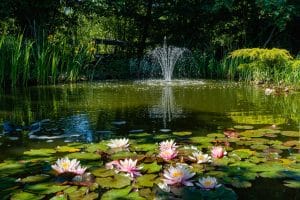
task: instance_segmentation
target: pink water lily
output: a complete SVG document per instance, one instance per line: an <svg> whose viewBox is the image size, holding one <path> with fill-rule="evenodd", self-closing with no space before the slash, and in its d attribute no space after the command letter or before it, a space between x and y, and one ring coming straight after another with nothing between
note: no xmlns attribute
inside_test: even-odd
<svg viewBox="0 0 300 200"><path fill-rule="evenodd" d="M174 140L168 140L161 142L159 145L160 151L169 150L169 149L176 150L178 146L176 146L176 142L175 144Z"/></svg>
<svg viewBox="0 0 300 200"><path fill-rule="evenodd" d="M187 167L188 166L181 165L179 165L175 167L172 166L168 169L164 171L164 175L163 173L164 178L163 180L165 184L170 185L178 185L193 186L193 184L191 180L188 179L190 179L196 174L191 172L190 171Z"/></svg>
<svg viewBox="0 0 300 200"><path fill-rule="evenodd" d="M125 138L121 138L123 139L111 139L109 143L106 145L113 149L117 148L120 149L127 149L129 146L129 139Z"/></svg>
<svg viewBox="0 0 300 200"><path fill-rule="evenodd" d="M86 167L81 167L80 163L81 162L76 160L78 159L73 159L71 160L67 157L65 158L58 159L54 165L51 165L52 169L53 169L59 174L70 173L78 175L81 175L85 173Z"/></svg>
<svg viewBox="0 0 300 200"><path fill-rule="evenodd" d="M136 166L137 164L137 160L127 159L123 160L120 160L118 165L116 165L116 170L120 172L124 172L128 174L131 178L134 178L138 176L141 176L141 173L138 171L143 168L142 167L138 167Z"/></svg>
<svg viewBox="0 0 300 200"><path fill-rule="evenodd" d="M169 161L176 157L178 153L176 150L172 149L167 149L165 150L161 150L159 154L159 157L163 158L165 161Z"/></svg>
<svg viewBox="0 0 300 200"><path fill-rule="evenodd" d="M216 146L212 148L211 152L211 156L214 158L219 158L217 159L224 157L227 153L225 149L221 146Z"/></svg>

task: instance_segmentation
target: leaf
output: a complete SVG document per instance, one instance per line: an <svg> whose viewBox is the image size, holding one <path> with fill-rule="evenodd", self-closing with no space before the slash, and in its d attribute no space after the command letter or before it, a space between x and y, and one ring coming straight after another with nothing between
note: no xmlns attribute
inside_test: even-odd
<svg viewBox="0 0 300 200"><path fill-rule="evenodd" d="M244 159L248 158L256 153L254 152L256 151L253 151L249 149L236 149L238 150L234 150L228 154L230 155L228 156L232 156L237 155L239 158Z"/></svg>
<svg viewBox="0 0 300 200"><path fill-rule="evenodd" d="M123 152L118 152L112 155L111 158L113 160L118 160L132 157L136 157L138 155L134 152L121 151Z"/></svg>
<svg viewBox="0 0 300 200"><path fill-rule="evenodd" d="M174 132L171 134L178 136L182 136L180 137L184 136L187 136L192 135L192 132L187 131L183 131L181 132Z"/></svg>
<svg viewBox="0 0 300 200"><path fill-rule="evenodd" d="M29 183L42 182L51 178L50 177L49 175L41 174L42 175L29 176L25 178L21 179L21 182L25 183Z"/></svg>
<svg viewBox="0 0 300 200"><path fill-rule="evenodd" d="M143 187L153 187L154 182L155 183L158 183L159 181L159 180L157 181L155 180L157 176L158 175L152 174L148 174L138 177L137 178L137 185L142 188Z"/></svg>
<svg viewBox="0 0 300 200"><path fill-rule="evenodd" d="M50 200L68 200L66 196L63 194L59 195L58 195L51 198Z"/></svg>
<svg viewBox="0 0 300 200"><path fill-rule="evenodd" d="M78 148L67 146L57 146L56 149L57 152L71 152L69 153L78 152L81 150Z"/></svg>
<svg viewBox="0 0 300 200"><path fill-rule="evenodd" d="M26 151L25 150L24 155L33 156L38 156L43 157L52 156L50 155L56 153L56 151L52 149L31 149L30 151Z"/></svg>
<svg viewBox="0 0 300 200"><path fill-rule="evenodd" d="M102 195L101 200L119 200L124 198L124 200L125 200L126 196L128 196L128 195L132 189L133 188L129 186L123 189L113 189L106 192Z"/></svg>
<svg viewBox="0 0 300 200"><path fill-rule="evenodd" d="M106 177L113 176L115 173L115 171L110 169L103 168L99 168L99 169L94 170L91 172L94 176L99 177Z"/></svg>
<svg viewBox="0 0 300 200"><path fill-rule="evenodd" d="M260 144L256 144L258 145L251 145L250 147L251 149L262 150L269 148L269 146Z"/></svg>
<svg viewBox="0 0 300 200"><path fill-rule="evenodd" d="M113 176L115 177L96 178L96 182L103 188L122 188L131 184L131 181L129 177L122 174L117 174Z"/></svg>
<svg viewBox="0 0 300 200"><path fill-rule="evenodd" d="M296 188L296 189L300 188L300 180L286 180L285 182L284 180L284 185L291 188Z"/></svg>
<svg viewBox="0 0 300 200"><path fill-rule="evenodd" d="M234 126L235 129L246 130L250 130L254 128L253 126L249 125L238 125Z"/></svg>
<svg viewBox="0 0 300 200"><path fill-rule="evenodd" d="M68 157L70 159L85 160L91 161L92 160L100 160L101 156L98 154L94 153L79 152L75 153L67 154L66 157Z"/></svg>
<svg viewBox="0 0 300 200"><path fill-rule="evenodd" d="M300 132L298 131L282 131L281 134L285 136L292 137L300 137Z"/></svg>
<svg viewBox="0 0 300 200"><path fill-rule="evenodd" d="M101 143L94 144L90 144L86 145L86 149L84 149L88 152L93 153L99 150L100 151L107 151L109 149L107 145L107 142L99 142Z"/></svg>
<svg viewBox="0 0 300 200"><path fill-rule="evenodd" d="M237 188L248 188L252 186L251 182L243 180L237 179L239 178L233 178L231 182L231 185Z"/></svg>
<svg viewBox="0 0 300 200"><path fill-rule="evenodd" d="M33 193L40 194L50 194L58 192L63 190L69 187L68 185L63 186L61 185L56 185L53 183L41 183L39 184L31 185L27 185L25 188L26 191L29 191Z"/></svg>
<svg viewBox="0 0 300 200"><path fill-rule="evenodd" d="M263 137L265 133L261 131L257 130L248 130L243 132L242 133L241 131L240 136L249 137L247 138L258 137Z"/></svg>
<svg viewBox="0 0 300 200"><path fill-rule="evenodd" d="M156 144L134 144L133 147L130 148L134 151L143 152L156 151L158 149L158 145Z"/></svg>
<svg viewBox="0 0 300 200"><path fill-rule="evenodd" d="M225 135L224 134L216 133L210 133L212 134L207 134L207 137L214 138L225 138Z"/></svg>
<svg viewBox="0 0 300 200"><path fill-rule="evenodd" d="M20 192L13 194L11 198L11 200L39 200L44 198L46 196L44 195L38 195L26 192Z"/></svg>
<svg viewBox="0 0 300 200"><path fill-rule="evenodd" d="M142 171L143 171L147 173L155 173L160 172L160 171L162 168L162 166L157 164L156 160L155 162L148 164L144 163L143 165L142 163L142 168L143 166Z"/></svg>

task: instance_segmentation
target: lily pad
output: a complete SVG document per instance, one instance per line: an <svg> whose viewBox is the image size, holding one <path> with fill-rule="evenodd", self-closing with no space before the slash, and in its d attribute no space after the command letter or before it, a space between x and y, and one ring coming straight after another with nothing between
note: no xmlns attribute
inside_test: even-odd
<svg viewBox="0 0 300 200"><path fill-rule="evenodd" d="M11 200L39 200L44 198L46 196L44 195L38 195L26 192L20 192L13 194L11 198Z"/></svg>
<svg viewBox="0 0 300 200"><path fill-rule="evenodd" d="M192 132L187 131L184 131L180 132L174 132L171 134L178 136L187 136L192 135Z"/></svg>
<svg viewBox="0 0 300 200"><path fill-rule="evenodd" d="M216 133L211 133L206 135L208 136L206 137L215 138L225 138L225 135L224 134Z"/></svg>
<svg viewBox="0 0 300 200"><path fill-rule="evenodd" d="M117 200L125 198L130 192L132 189L132 187L128 186L130 187L127 187L123 189L113 189L106 192L102 195L101 200Z"/></svg>
<svg viewBox="0 0 300 200"><path fill-rule="evenodd" d="M67 146L57 146L56 149L57 152L70 152L71 153L78 152L81 150L78 148Z"/></svg>
<svg viewBox="0 0 300 200"><path fill-rule="evenodd" d="M21 182L26 183L31 183L42 182L51 178L49 177L51 176L43 174L41 175L29 176L25 178L21 179Z"/></svg>
<svg viewBox="0 0 300 200"><path fill-rule="evenodd" d="M0 178L0 191L2 191L8 188L12 187L16 185L16 180L15 178L5 177L4 178Z"/></svg>
<svg viewBox="0 0 300 200"><path fill-rule="evenodd" d="M132 157L130 158L135 157L138 155L134 152L122 151L123 152L118 152L112 155L111 158L114 160L124 159L127 158Z"/></svg>
<svg viewBox="0 0 300 200"><path fill-rule="evenodd" d="M141 152L156 151L158 147L158 145L156 144L134 144L136 145L132 145L134 146L130 148L133 149L135 151L143 151Z"/></svg>
<svg viewBox="0 0 300 200"><path fill-rule="evenodd" d="M131 184L131 181L129 177L122 174L117 174L113 176L115 177L96 178L96 182L103 188L122 188Z"/></svg>
<svg viewBox="0 0 300 200"><path fill-rule="evenodd" d="M155 162L148 164L144 163L143 165L142 163L142 168L143 166L142 170L147 173L155 173L159 172L162 168L162 166L157 164L156 160Z"/></svg>
<svg viewBox="0 0 300 200"><path fill-rule="evenodd" d="M29 151L25 151L24 154L29 156L33 156L46 157L50 156L55 153L56 153L56 151L52 149L32 149Z"/></svg>
<svg viewBox="0 0 300 200"><path fill-rule="evenodd" d="M99 168L99 169L94 170L91 172L94 176L99 177L106 177L113 176L115 173L115 171L110 169L103 168Z"/></svg>
<svg viewBox="0 0 300 200"><path fill-rule="evenodd" d="M261 131L257 130L246 130L248 131L241 132L240 135L246 137L250 138L263 137L265 133Z"/></svg>
<svg viewBox="0 0 300 200"><path fill-rule="evenodd" d="M214 141L214 138L199 136L192 136L194 137L190 137L189 140L194 143L199 143L197 144L201 143L199 144L204 143L209 143Z"/></svg>
<svg viewBox="0 0 300 200"><path fill-rule="evenodd" d="M238 150L234 150L228 154L230 155L228 156L232 156L236 155L240 158L243 159L248 158L253 155L255 154L255 152L249 149L236 149Z"/></svg>
<svg viewBox="0 0 300 200"><path fill-rule="evenodd" d="M292 137L300 137L300 132L298 131L282 131L281 134L285 136Z"/></svg>
<svg viewBox="0 0 300 200"><path fill-rule="evenodd" d="M269 146L261 144L256 144L258 145L251 145L250 147L251 149L262 150L269 148Z"/></svg>
<svg viewBox="0 0 300 200"><path fill-rule="evenodd" d="M94 153L79 152L75 153L72 153L65 156L68 157L70 159L85 160L91 161L92 160L98 160L102 157L98 154Z"/></svg>
<svg viewBox="0 0 300 200"><path fill-rule="evenodd" d="M298 180L286 180L285 182L284 180L284 185L291 188L295 188L299 189L300 187L300 181Z"/></svg>
<svg viewBox="0 0 300 200"><path fill-rule="evenodd" d="M259 174L260 177L267 178L281 178L286 177L281 173L279 172L281 171L274 171L270 170L272 171L266 171Z"/></svg>
<svg viewBox="0 0 300 200"><path fill-rule="evenodd" d="M234 126L235 129L246 130L250 130L254 128L253 126L249 125L238 125Z"/></svg>
<svg viewBox="0 0 300 200"><path fill-rule="evenodd" d="M93 153L97 151L105 151L109 149L106 142L102 142L95 144L91 144L87 145L85 150L88 152Z"/></svg>
<svg viewBox="0 0 300 200"><path fill-rule="evenodd" d="M63 190L69 187L68 185L57 185L53 183L41 183L39 184L31 185L27 185L25 188L25 190L36 194L50 194L58 192Z"/></svg>
<svg viewBox="0 0 300 200"><path fill-rule="evenodd" d="M300 144L300 141L296 140L289 140L291 141L287 141L283 143L283 146L290 147L296 146Z"/></svg>
<svg viewBox="0 0 300 200"><path fill-rule="evenodd" d="M147 174L142 176L141 176L137 178L137 182L136 184L140 187L153 187L154 183L157 183L161 181L159 179L158 181L154 179L158 178L157 177L157 175L153 174Z"/></svg>
<svg viewBox="0 0 300 200"><path fill-rule="evenodd" d="M64 194L60 194L60 195L55 196L50 199L51 200L68 200L68 199Z"/></svg>

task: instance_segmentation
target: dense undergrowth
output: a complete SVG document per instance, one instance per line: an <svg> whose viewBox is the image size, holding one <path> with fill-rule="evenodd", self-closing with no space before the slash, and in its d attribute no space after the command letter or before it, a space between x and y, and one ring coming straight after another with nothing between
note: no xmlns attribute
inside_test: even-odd
<svg viewBox="0 0 300 200"><path fill-rule="evenodd" d="M144 66L138 59L130 58L117 53L113 53L100 55L97 51L97 46L92 42L87 42L83 43L66 37L58 37L55 35L50 35L46 38L30 40L24 38L22 34L15 36L3 34L0 39L0 84L5 87L9 86L13 87L22 85L25 86L29 84L55 84L59 82L74 82L82 80L109 79L123 79L148 78L153 75L156 79L161 76L161 71L159 67L154 68L150 65L151 70ZM236 50L230 53L222 59L218 60L213 53L203 52L196 50L191 53L189 57L178 63L174 72L174 77L196 78L225 79L236 80L250 82L283 85L298 85L300 78L300 60L292 56L287 50L274 48L272 49L251 48Z"/></svg>

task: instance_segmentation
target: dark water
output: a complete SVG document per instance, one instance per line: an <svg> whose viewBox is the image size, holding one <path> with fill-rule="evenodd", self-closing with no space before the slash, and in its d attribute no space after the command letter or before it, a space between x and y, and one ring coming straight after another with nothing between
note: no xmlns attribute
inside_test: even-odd
<svg viewBox="0 0 300 200"><path fill-rule="evenodd" d="M167 84L152 81L148 82L117 82L91 83L51 86L35 87L10 91L1 91L0 96L0 127L0 147L1 153L0 160L13 156L19 156L26 149L42 147L53 147L70 141L93 142L98 141L104 138L108 138L115 134L125 135L131 132L145 131L153 134L163 131L191 131L195 134L203 135L238 125L251 125L257 128L273 125L289 130L299 130L300 116L300 93L295 93L265 96L264 90L243 84L224 82L205 81L204 84L196 81L176 81L172 84ZM262 200L265 193L258 189L254 190L246 189L238 191L243 199L255 199L260 192ZM273 199L281 199L288 193L289 199L296 199L299 195L296 190L284 188L281 193L273 193ZM276 181L271 182L276 186Z"/></svg>
<svg viewBox="0 0 300 200"><path fill-rule="evenodd" d="M258 128L275 124L285 129L292 130L298 130L300 121L300 94L296 93L276 96L266 96L263 90L242 84L223 82L214 82L208 81L204 83L195 81L176 81L172 84L166 84L155 81L147 82L129 82L124 83L116 82L94 83L36 87L11 91L2 91L0 95L0 114L1 132L5 131L4 124L13 130L26 129L22 133L14 130L10 133L2 134L0 140L1 144L0 148L5 150L6 154L1 154L0 158L4 158L8 155L15 154L27 148L43 146L54 146L65 142L76 141L90 142L99 140L112 134L127 134L131 131L145 131L152 133L169 130L176 131L191 131L195 134L205 134L216 131L219 129L228 128L238 124L248 124Z"/></svg>

